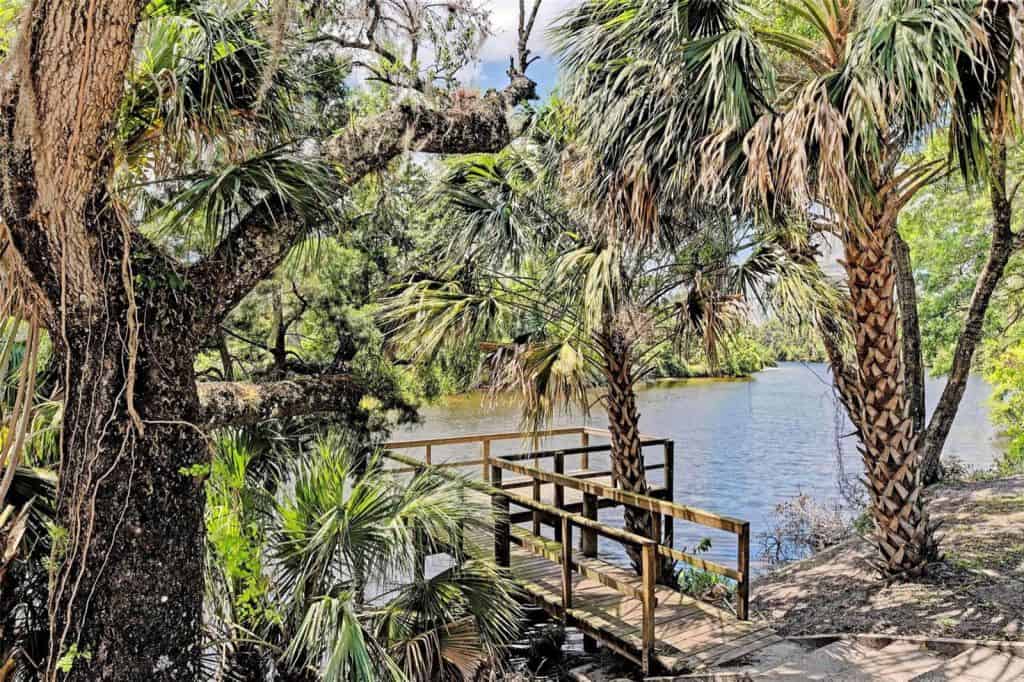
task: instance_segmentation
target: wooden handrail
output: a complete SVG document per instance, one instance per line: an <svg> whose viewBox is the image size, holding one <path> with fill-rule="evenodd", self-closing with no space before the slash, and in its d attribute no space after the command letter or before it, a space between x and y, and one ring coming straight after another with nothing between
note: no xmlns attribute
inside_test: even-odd
<svg viewBox="0 0 1024 682"><path fill-rule="evenodd" d="M534 510L555 518L569 518L576 526L593 531L604 537L634 546L642 546L646 544L658 544L653 540L641 535L593 521L582 515L560 509L542 502L535 501L527 497L519 495L493 485L453 475L443 471L437 471L439 475L455 480L473 489L491 496L500 495L507 498L515 505ZM427 465L411 458L392 452L384 455L410 467L439 469L439 465Z"/></svg>
<svg viewBox="0 0 1024 682"><path fill-rule="evenodd" d="M536 433L526 432L502 432L486 434L474 434L470 435L402 441L392 441L384 444L384 449L405 449L430 445L447 445L477 443L488 441L510 440L532 438L540 438L565 435L577 435L582 433L589 427L564 427L550 429Z"/></svg>
<svg viewBox="0 0 1024 682"><path fill-rule="evenodd" d="M520 465L501 457L494 457L491 464L520 475L534 477L542 481L571 488L586 493L590 493L647 511L661 513L682 520L733 533L738 535L747 522L730 517L720 515L697 508L666 501L608 486L595 482L558 474Z"/></svg>
<svg viewBox="0 0 1024 682"><path fill-rule="evenodd" d="M579 479L586 479L608 477L612 475L611 470L576 470L566 475ZM502 484L505 490L530 486L534 484L534 480L525 477L512 481ZM645 471L658 471L666 468L664 464L658 463L659 464L645 465ZM394 471L408 471L408 467L403 469L388 469L389 472Z"/></svg>
<svg viewBox="0 0 1024 682"><path fill-rule="evenodd" d="M542 451L520 453L509 455L502 455L501 458L507 461L521 461L533 459L541 459L552 458L559 454L566 456L570 456L584 454L591 454L603 452L610 452L612 448L611 444L572 448L565 448ZM664 439L641 440L641 447L664 445L667 441Z"/></svg>
<svg viewBox="0 0 1024 682"><path fill-rule="evenodd" d="M659 544L657 552L661 556L684 562L699 569L719 574L730 578L739 582L743 580L744 576L742 572L712 561L700 558L670 547Z"/></svg>

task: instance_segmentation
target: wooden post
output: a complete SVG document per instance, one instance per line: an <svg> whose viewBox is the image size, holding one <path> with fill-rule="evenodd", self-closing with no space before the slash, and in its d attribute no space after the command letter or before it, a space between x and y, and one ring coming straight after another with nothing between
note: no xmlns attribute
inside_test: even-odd
<svg viewBox="0 0 1024 682"><path fill-rule="evenodd" d="M749 562L749 551L750 533L749 522L744 522L741 527L738 536L738 569L741 575L737 585L737 617L742 620L748 620L750 573Z"/></svg>
<svg viewBox="0 0 1024 682"><path fill-rule="evenodd" d="M581 552L584 557L593 558L597 557L598 549L598 536L596 530L585 528L580 528L581 542ZM583 493L582 515L591 520L597 521L599 508L597 495L590 493ZM584 634L583 639L584 651L588 653L596 653L598 649L598 641L589 635Z"/></svg>
<svg viewBox="0 0 1024 682"><path fill-rule="evenodd" d="M500 467L492 466L490 470L490 479L493 486L500 490L492 495L492 508L494 516L494 553L496 566L507 568L510 566L510 553L511 533L509 517L509 498L500 492L502 475Z"/></svg>
<svg viewBox="0 0 1024 682"><path fill-rule="evenodd" d="M581 538L581 553L586 557L593 558L597 556L598 546L598 538L596 530L585 528L581 528L580 532ZM598 521L598 500L597 495L590 493L584 493L583 498L582 515L593 521Z"/></svg>
<svg viewBox="0 0 1024 682"><path fill-rule="evenodd" d="M568 622L568 611L573 608L572 603L572 525L569 517L562 517L561 522L561 533L563 538L562 549L562 595L563 617L565 622Z"/></svg>
<svg viewBox="0 0 1024 682"><path fill-rule="evenodd" d="M542 516L541 512L535 510L532 515L533 527L533 533L536 537L541 535L541 528ZM541 482L534 478L532 486L532 499L536 502L541 502Z"/></svg>
<svg viewBox="0 0 1024 682"><path fill-rule="evenodd" d="M582 452L580 459L580 468L584 470L589 470L589 452ZM581 448L589 448L590 444L590 434L584 429L581 433Z"/></svg>
<svg viewBox="0 0 1024 682"><path fill-rule="evenodd" d="M657 564L656 543L650 542L642 545L642 579L643 605L642 638L642 668L645 675L649 675L652 670L652 659L655 642L654 626L655 614L655 585L657 577Z"/></svg>
<svg viewBox="0 0 1024 682"><path fill-rule="evenodd" d="M560 510L564 510L564 486L555 483L553 497L553 506ZM564 476L565 468L565 457L563 452L556 452L553 457L554 473ZM554 530L555 540L559 542L564 542L562 535L562 525L555 525Z"/></svg>
<svg viewBox="0 0 1024 682"><path fill-rule="evenodd" d="M432 445L428 443L425 447L425 462L428 466L432 464Z"/></svg>
<svg viewBox="0 0 1024 682"><path fill-rule="evenodd" d="M675 466L674 449L674 442L670 440L665 442L664 447L664 466L663 473L665 482L667 501L674 502L674 490L675 486L674 477ZM670 515L665 515L664 520L664 528L665 538L659 538L659 542L667 538L667 545L674 548L674 518Z"/></svg>
<svg viewBox="0 0 1024 682"><path fill-rule="evenodd" d="M492 481L492 477L489 475L492 471L490 464L491 454L491 442L488 438L481 441L482 459L482 474L484 482L488 482Z"/></svg>

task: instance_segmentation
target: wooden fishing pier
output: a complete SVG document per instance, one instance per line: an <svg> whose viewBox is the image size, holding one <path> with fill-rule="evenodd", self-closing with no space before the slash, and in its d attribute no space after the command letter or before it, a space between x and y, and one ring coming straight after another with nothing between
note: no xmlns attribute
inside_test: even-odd
<svg viewBox="0 0 1024 682"><path fill-rule="evenodd" d="M782 640L769 628L748 621L750 523L674 502L673 495L675 464L674 442L664 438L642 437L646 473L661 471L661 484L650 484L647 496L616 488L610 471L591 468L592 456L611 452L610 444L590 442L609 439L608 431L586 427L553 429L536 435L515 432L391 442L386 444L387 456L399 465L392 472L415 472L431 468L464 481L470 494L490 499L494 525L467 538L471 545L507 569L532 600L555 618L582 631L588 649L600 643L640 665L645 673L697 671L734 661ZM683 595L673 586L658 584L665 560L680 562L736 581L735 611L727 610ZM722 565L679 550L673 546L674 523L691 523L736 535L736 567ZM624 505L651 513L657 540L634 534L600 520L600 510ZM499 442L578 437L580 446L500 455L493 454ZM628 547L641 557L641 574L598 558L598 537ZM480 477L456 474L457 469L470 469ZM456 456L448 451L456 447L463 451ZM479 448L467 457L466 448Z"/></svg>

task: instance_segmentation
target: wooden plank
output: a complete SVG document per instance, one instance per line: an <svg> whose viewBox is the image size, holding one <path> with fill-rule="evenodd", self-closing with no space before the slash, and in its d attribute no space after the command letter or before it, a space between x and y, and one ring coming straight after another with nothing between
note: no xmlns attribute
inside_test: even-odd
<svg viewBox="0 0 1024 682"><path fill-rule="evenodd" d="M782 640L772 630L761 630L759 631L736 637L712 647L708 647L696 654L690 651L681 651L682 656L675 658L674 668L684 667L690 670L700 670L735 660ZM672 657L670 653L666 652L665 659Z"/></svg>
<svg viewBox="0 0 1024 682"><path fill-rule="evenodd" d="M709 560L704 559L694 556L664 545L659 545L658 549L658 553L662 556L684 562L690 565L701 569L707 571L720 574L738 581L742 579L744 574L742 572ZM672 518L670 516L666 516L666 521Z"/></svg>
<svg viewBox="0 0 1024 682"><path fill-rule="evenodd" d="M488 438L482 441L481 446L482 477L484 481L490 481L491 439Z"/></svg>
<svg viewBox="0 0 1024 682"><path fill-rule="evenodd" d="M659 599L668 603L678 599L686 602L703 611L709 616L718 621L738 622L731 613L701 600L694 599L672 589L663 586L658 589Z"/></svg>
<svg viewBox="0 0 1024 682"><path fill-rule="evenodd" d="M575 571L625 596L640 600L643 598L640 579L632 573L597 559L585 557L581 553L573 552L572 563ZM544 557L551 562L561 562L565 544L543 538L531 536L524 537L521 533L517 536L523 543L524 549Z"/></svg>
<svg viewBox="0 0 1024 682"><path fill-rule="evenodd" d="M662 633L661 641L691 657L701 652L723 644L756 634L760 631L772 631L766 625L753 630L738 630L728 623L716 623L705 619L703 620L690 622L688 627L671 629Z"/></svg>
<svg viewBox="0 0 1024 682"><path fill-rule="evenodd" d="M598 446L589 446L585 448L572 448L545 450L503 455L502 458L508 461L520 461L533 460L536 462L541 459L553 458L558 453L565 455L579 455L604 452L611 452L612 445L600 445Z"/></svg>
<svg viewBox="0 0 1024 682"><path fill-rule="evenodd" d="M751 654L764 648L783 641L773 630L763 630L729 642L712 649L707 650L696 655L695 659L700 661L705 667L712 667L725 664Z"/></svg>
<svg viewBox="0 0 1024 682"><path fill-rule="evenodd" d="M568 518L563 518L561 526L562 532L562 551L561 562L562 584L562 605L566 612L572 608L573 602L573 598L572 594L573 588L573 579L572 575L574 567L572 553L572 526Z"/></svg>
<svg viewBox="0 0 1024 682"><path fill-rule="evenodd" d="M429 466L435 469L465 468L479 466L483 460L479 459L473 459L469 460L449 461L437 463L431 463ZM413 473L420 470L427 463L423 462L416 465L412 465L396 468L384 468L383 471L390 474Z"/></svg>
<svg viewBox="0 0 1024 682"><path fill-rule="evenodd" d="M566 501L565 498L564 486L555 484L553 498L553 506L560 510L564 510ZM555 452L553 462L554 472L560 476L564 476L565 470L565 456L563 452ZM563 524L555 526L555 539L563 543L563 530L567 521L563 516Z"/></svg>
<svg viewBox="0 0 1024 682"><path fill-rule="evenodd" d="M749 523L745 523L741 529L738 539L738 566L741 577L737 579L737 590L736 599L737 617L742 620L748 620L749 600L749 585L750 581L749 570L749 550L750 534Z"/></svg>
<svg viewBox="0 0 1024 682"><path fill-rule="evenodd" d="M597 556L598 546L597 534L593 530L587 529L581 529L581 550L584 557L593 558ZM598 499L595 495L588 493L584 493L582 503L582 515L596 523L598 519Z"/></svg>

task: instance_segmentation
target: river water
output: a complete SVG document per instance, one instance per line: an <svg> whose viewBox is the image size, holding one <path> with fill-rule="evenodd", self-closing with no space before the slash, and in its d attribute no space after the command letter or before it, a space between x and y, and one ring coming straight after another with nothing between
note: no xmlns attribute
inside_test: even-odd
<svg viewBox="0 0 1024 682"><path fill-rule="evenodd" d="M675 501L751 521L751 552L757 568L762 534L772 527L776 506L804 492L828 508L841 503L839 449L845 472L852 477L861 473L854 439L840 437L850 429L833 397L826 365L815 363L782 363L747 380L695 380L659 383L639 391L642 432L676 441ZM510 403L493 405L478 394L449 398L444 404L423 409L423 423L394 434L396 439L450 436L519 430L519 407ZM945 449L973 468L987 468L1000 453L998 437L988 418L989 387L978 377L972 377ZM693 548L704 536L713 541L706 557L735 566L735 538L705 528L676 522L676 546ZM580 415L559 415L554 424L606 426L603 414L598 406L587 421ZM435 450L434 461L479 456L478 451L449 451ZM931 379L926 386L930 410L936 401L945 379ZM529 450L529 444L516 441L494 446L494 454ZM608 558L624 562L623 554L615 543L601 543L600 552ZM543 447L570 447L579 443L575 436L570 441L551 439ZM621 523L621 513L602 510L602 521ZM608 460L592 455L591 466L606 465ZM661 471L651 472L651 481L661 483ZM661 461L655 450L648 460Z"/></svg>

